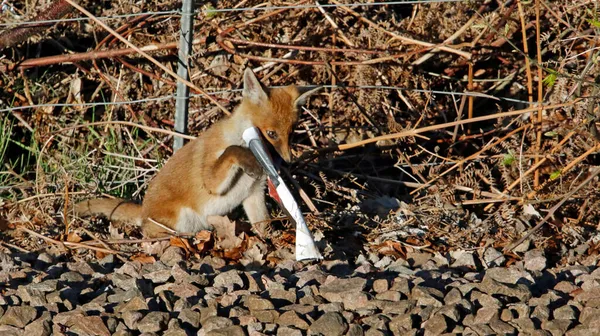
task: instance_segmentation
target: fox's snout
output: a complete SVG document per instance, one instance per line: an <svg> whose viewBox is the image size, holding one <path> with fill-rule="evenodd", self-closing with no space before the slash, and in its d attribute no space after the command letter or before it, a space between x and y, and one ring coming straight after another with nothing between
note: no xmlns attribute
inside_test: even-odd
<svg viewBox="0 0 600 336"><path fill-rule="evenodd" d="M290 161L291 163L292 155L289 146L287 146L287 147L281 150L278 150L279 155L281 156L283 160L289 163Z"/></svg>

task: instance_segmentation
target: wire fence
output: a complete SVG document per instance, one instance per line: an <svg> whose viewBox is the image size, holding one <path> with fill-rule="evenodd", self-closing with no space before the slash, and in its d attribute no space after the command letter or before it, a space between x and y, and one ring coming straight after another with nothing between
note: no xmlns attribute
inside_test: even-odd
<svg viewBox="0 0 600 336"><path fill-rule="evenodd" d="M350 89L375 90L395 90L411 92L456 96L469 96L523 104L534 105L538 103L507 97L494 96L476 92L466 92L448 91L434 90L414 89L390 86L361 86L321 85L326 89L341 89L345 88ZM22 106L0 109L0 113L17 111L40 108L53 107L83 107L87 108L101 106L112 106L129 105L145 103L158 102L183 98L176 95L164 95L164 96L125 101L110 101L100 102L78 103L53 103ZM243 89L216 89L213 91L209 89L205 89L209 95L217 95L229 93L239 93ZM205 96L202 94L190 94L190 98L199 98ZM316 85L299 86L297 87L306 88L316 88ZM277 88L283 86L273 86L269 88Z"/></svg>
<svg viewBox="0 0 600 336"><path fill-rule="evenodd" d="M266 6L219 8L205 7L193 11L193 15L212 15L216 13L222 13L252 11L262 11L290 9L332 8L347 7L354 8L358 7L391 6L410 5L432 3L445 3L474 2L471 0L406 0L402 1L357 2L338 4L334 3L326 4L315 3L311 4L301 4L285 6ZM108 101L77 103L49 103L1 108L3 105L8 106L7 102L0 101L0 113L13 112L39 108L55 107L64 108L89 108L99 106L117 106L167 101L183 98L175 94L127 101ZM536 103L509 97L502 97L475 92L465 92L436 90L414 89L394 86L376 85L351 86L341 85L321 85L325 88L332 89L348 88L364 90L393 90L441 95L477 97L528 105ZM48 24L62 22L75 22L91 20L88 16L53 20L33 20L8 23L0 23L0 28L4 27ZM153 11L97 17L101 20L113 20L150 15L182 15L182 9L175 10ZM208 89L204 88L207 94L213 96L228 93L240 92L242 89L224 89L220 88ZM10 2L3 0L2 5L2 11L13 13L10 9ZM190 94L189 98L196 98L203 97L203 94Z"/></svg>
<svg viewBox="0 0 600 336"><path fill-rule="evenodd" d="M213 15L217 13L221 13L247 11L263 11L283 9L290 9L327 8L337 8L343 6L352 7L363 6L361 7L373 6L396 5L407 5L431 3L437 3L468 2L472 0L408 0L404 1L375 2L369 3L357 2L346 4L322 4L318 5L314 4L299 5L281 6L248 7L230 8L218 8L198 9L193 12L194 15ZM182 11L178 8L177 10L155 11L147 11L143 12L108 16L101 16L96 18L103 20L115 20L140 16L149 15L182 15ZM11 23L0 23L0 27L8 27L18 25L32 25L65 22L71 22L86 21L91 20L87 17L70 18L51 20L37 20L23 21ZM8 8L3 11L11 12Z"/></svg>

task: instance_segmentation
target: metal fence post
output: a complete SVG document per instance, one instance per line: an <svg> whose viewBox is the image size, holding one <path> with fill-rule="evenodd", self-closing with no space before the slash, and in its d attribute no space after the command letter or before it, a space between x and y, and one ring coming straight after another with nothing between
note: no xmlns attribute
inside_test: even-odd
<svg viewBox="0 0 600 336"><path fill-rule="evenodd" d="M182 11L180 36L179 51L178 55L179 59L177 75L189 81L188 67L190 54L192 49L193 33L193 0L183 0L182 7ZM181 81L177 81L177 93L175 119L175 130L180 133L187 134L189 99L189 87ZM180 137L175 137L174 142L174 152L184 145L184 139Z"/></svg>

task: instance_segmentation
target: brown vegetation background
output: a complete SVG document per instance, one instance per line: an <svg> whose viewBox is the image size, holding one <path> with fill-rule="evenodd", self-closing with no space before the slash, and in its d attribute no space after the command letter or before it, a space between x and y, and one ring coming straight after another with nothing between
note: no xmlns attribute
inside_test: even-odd
<svg viewBox="0 0 600 336"><path fill-rule="evenodd" d="M597 119L599 12L595 1L484 1L413 2L386 4L331 0L320 2L217 1L200 3L194 19L195 41L191 64L191 81L214 99L192 89L189 123L190 135L198 134L226 115L217 103L229 111L239 102L241 77L245 68L251 66L266 85L327 85L304 109L294 139L295 163L283 168L283 174L296 193L312 229L329 256L353 256L362 249L399 259L411 250L476 249L493 245L515 261L531 244L545 249L560 263L596 257L600 214ZM123 245L123 237L141 238L134 228L74 217L69 206L77 200L99 195L141 199L148 183L172 153L176 80L66 2L43 0L33 4L12 0L0 15L0 70L0 244L9 249L35 250L64 243L82 257L118 251L127 257L140 251L134 240ZM154 46L145 50L162 64L176 72L181 3L172 1L135 4L124 1L99 2L83 1L78 3L137 47ZM293 230L274 205L273 236L267 239L269 252L293 246ZM241 240L219 252L234 261L253 246L252 233L240 234L232 233ZM184 245L196 254L209 253L205 243L212 238L204 236L170 242Z"/></svg>

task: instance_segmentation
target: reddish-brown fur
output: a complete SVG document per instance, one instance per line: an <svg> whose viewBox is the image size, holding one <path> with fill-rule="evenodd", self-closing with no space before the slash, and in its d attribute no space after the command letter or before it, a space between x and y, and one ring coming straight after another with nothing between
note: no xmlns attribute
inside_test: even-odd
<svg viewBox="0 0 600 336"><path fill-rule="evenodd" d="M242 101L231 116L218 122L197 138L176 152L151 182L142 205L138 205L118 199L95 199L78 203L75 207L76 213L85 216L93 214L103 214L113 219L130 221L142 225L142 230L145 236L152 237L162 236L168 233L159 223L174 231L185 232L194 232L211 227L206 220L209 215L224 215L242 203L250 221L254 224L269 220L264 197L265 177L262 168L242 140L242 133L247 127L255 126L259 128L263 135L286 161L290 161L291 155L289 144L289 137L298 118L297 105L303 103L306 97L315 90L301 94L295 86L273 89L267 92L257 80L251 70L246 70L244 77L244 92ZM276 132L276 138L271 138L272 132Z"/></svg>

